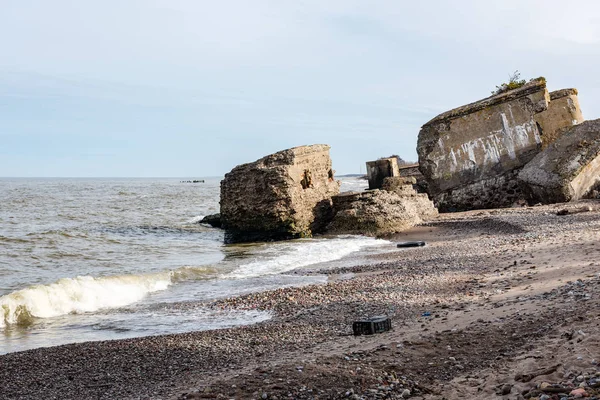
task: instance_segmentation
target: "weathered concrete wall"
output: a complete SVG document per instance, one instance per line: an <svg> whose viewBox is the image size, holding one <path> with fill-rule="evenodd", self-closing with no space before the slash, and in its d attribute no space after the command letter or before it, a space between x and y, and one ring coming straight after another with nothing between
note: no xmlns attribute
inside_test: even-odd
<svg viewBox="0 0 600 400"><path fill-rule="evenodd" d="M393 157L391 158L383 158L375 161L371 161L366 163L367 170L367 174L369 185L369 189L377 189L382 188L383 180L387 177L399 176L399 170L397 160L397 158Z"/></svg>
<svg viewBox="0 0 600 400"><path fill-rule="evenodd" d="M399 166L399 175L402 177L413 177L416 181L414 186L418 193L427 193L428 184L425 178L419 169L419 163L415 163L413 164L407 164Z"/></svg>
<svg viewBox="0 0 600 400"><path fill-rule="evenodd" d="M584 121L584 118L578 100L578 93L575 88L558 90L550 93L550 102L546 110L536 115L535 117L541 131L542 145L542 149L544 149L558 138L561 134L565 130Z"/></svg>
<svg viewBox="0 0 600 400"><path fill-rule="evenodd" d="M286 239L309 236L315 233L323 231L332 218L331 197L339 193L339 182L335 180L328 145L313 145L293 148L267 156L255 162L238 166L226 175L221 184L220 210L222 226L226 232L225 239L227 243Z"/></svg>
<svg viewBox="0 0 600 400"><path fill-rule="evenodd" d="M399 176L406 177L414 177L416 178L422 175L419 169L419 165L418 163L414 163L412 164L407 164L399 166Z"/></svg>
<svg viewBox="0 0 600 400"><path fill-rule="evenodd" d="M362 192L353 192L343 193L332 198L335 215L328 229L328 233L347 234L363 234L377 236L399 232L407 229L437 215L437 210L425 194L417 193L412 186L413 178L390 177L385 179L384 186L389 190L369 190Z"/></svg>
<svg viewBox="0 0 600 400"><path fill-rule="evenodd" d="M573 102L573 92L555 93L558 102L552 109L561 113L544 113L552 102L544 79L530 81L524 86L441 114L423 126L419 134L417 151L419 156L420 169L428 183L428 192L441 211L449 211L510 206L524 197L515 179L520 169L538 154L544 141L551 142L557 135L552 130L572 125L576 112L562 112L565 103Z"/></svg>
<svg viewBox="0 0 600 400"><path fill-rule="evenodd" d="M413 177L389 177L384 179L384 181L382 185L382 189L388 191L392 192L396 192L400 194L413 195L416 193L412 185L416 184L416 179Z"/></svg>
<svg viewBox="0 0 600 400"><path fill-rule="evenodd" d="M600 185L600 119L584 122L571 128L563 133L555 142L551 144L522 169L518 176L520 183L529 203L554 203L580 199Z"/></svg>

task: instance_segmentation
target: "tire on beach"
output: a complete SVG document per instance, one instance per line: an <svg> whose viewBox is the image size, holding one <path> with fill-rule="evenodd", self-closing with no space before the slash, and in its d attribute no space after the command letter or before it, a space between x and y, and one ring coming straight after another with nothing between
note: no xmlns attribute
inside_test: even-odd
<svg viewBox="0 0 600 400"><path fill-rule="evenodd" d="M421 247L426 245L426 242L422 241L411 241L407 242L403 242L397 243L397 248L404 248L417 247Z"/></svg>

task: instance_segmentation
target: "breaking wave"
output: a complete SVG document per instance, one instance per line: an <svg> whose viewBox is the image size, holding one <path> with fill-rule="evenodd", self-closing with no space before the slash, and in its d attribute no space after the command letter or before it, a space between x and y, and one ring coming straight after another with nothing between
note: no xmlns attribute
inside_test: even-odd
<svg viewBox="0 0 600 400"><path fill-rule="evenodd" d="M150 293L164 290L174 283L182 281L205 278L215 271L210 268L204 267L183 267L176 270L152 274L111 276L104 277L81 276L74 278L64 278L48 285L36 285L10 293L0 298L0 328L10 324L26 325L31 323L34 318L49 318L69 314L74 314L97 311L103 309L122 307L139 301Z"/></svg>
<svg viewBox="0 0 600 400"><path fill-rule="evenodd" d="M18 290L0 297L0 328L13 324L22 325L29 325L37 318L50 318L68 314L76 314L87 313L105 309L119 308L138 302L151 293L165 290L172 285L183 282L211 279L241 279L280 274L306 266L334 261L367 247L385 246L390 243L384 240L355 236L342 236L337 238L300 240L268 244L249 255L253 260L237 266L233 271L225 273L227 265L209 266L186 266L171 270L155 273L109 276L104 277L82 276L61 279L53 283L37 285Z"/></svg>

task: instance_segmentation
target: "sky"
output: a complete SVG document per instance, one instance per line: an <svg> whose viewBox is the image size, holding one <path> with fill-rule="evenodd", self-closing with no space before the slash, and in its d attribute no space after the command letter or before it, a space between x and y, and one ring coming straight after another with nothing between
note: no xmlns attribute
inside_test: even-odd
<svg viewBox="0 0 600 400"><path fill-rule="evenodd" d="M600 119L600 2L583 0L571 4L552 0L454 1L254 0L250 1L158 0L0 0L0 177L180 177L222 176L235 166L290 147L319 143L330 144L334 169L340 174L365 172L365 162L396 153L406 160L415 160L419 127L443 111L486 97L517 69L525 79L546 76L550 90L576 86L585 119Z"/></svg>

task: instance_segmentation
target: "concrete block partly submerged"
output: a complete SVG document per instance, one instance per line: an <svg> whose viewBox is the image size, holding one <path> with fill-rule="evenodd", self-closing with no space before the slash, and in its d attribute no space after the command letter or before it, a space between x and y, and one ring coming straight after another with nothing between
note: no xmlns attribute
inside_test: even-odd
<svg viewBox="0 0 600 400"><path fill-rule="evenodd" d="M328 145L310 145L297 147L272 154L254 162L237 166L231 172L227 173L221 183L220 219L225 232L225 242L229 243L287 239L310 236L314 233L323 231L332 217L331 196L339 194L339 182L335 181Z"/></svg>

